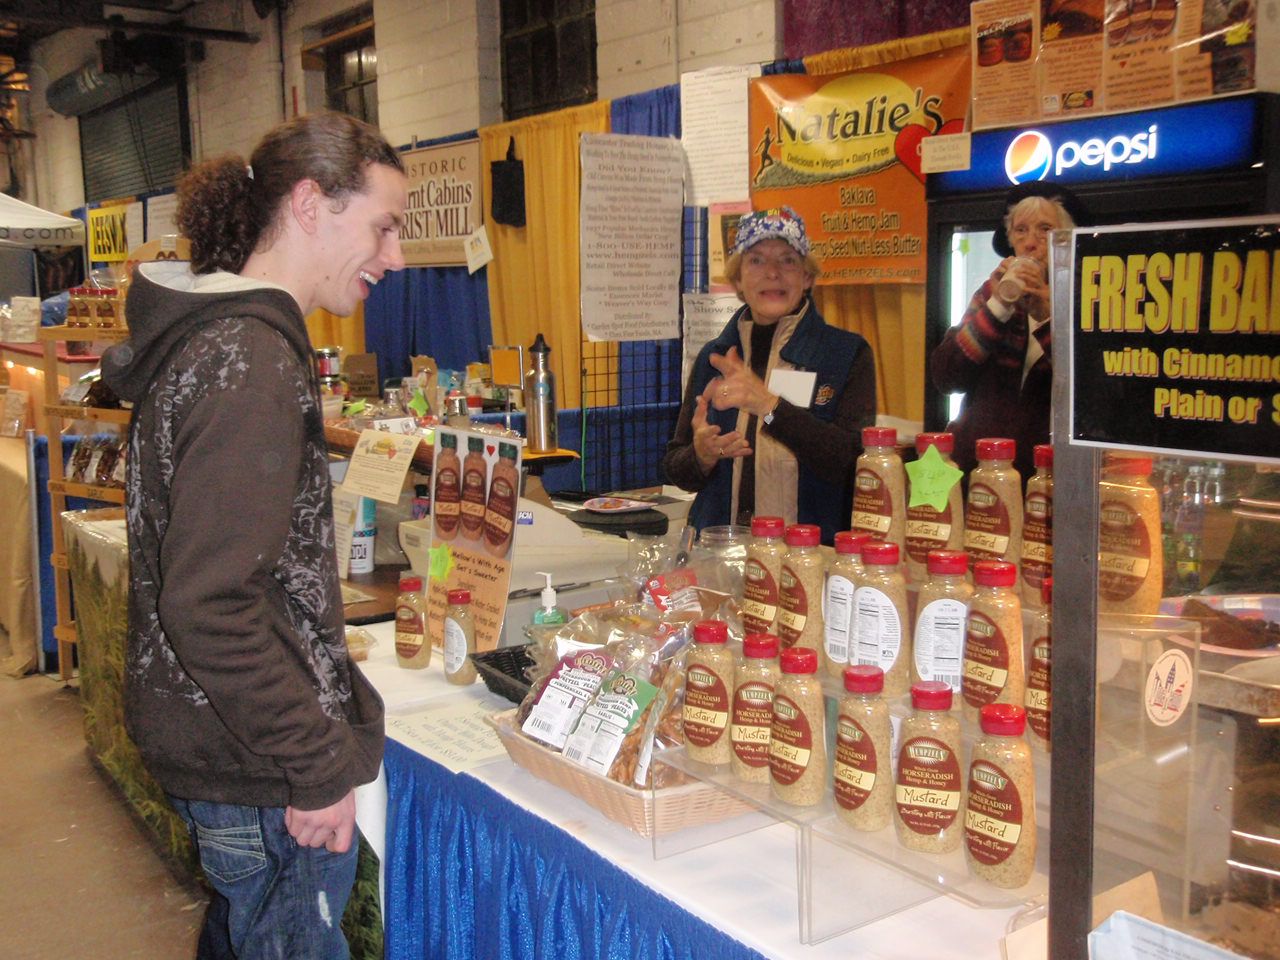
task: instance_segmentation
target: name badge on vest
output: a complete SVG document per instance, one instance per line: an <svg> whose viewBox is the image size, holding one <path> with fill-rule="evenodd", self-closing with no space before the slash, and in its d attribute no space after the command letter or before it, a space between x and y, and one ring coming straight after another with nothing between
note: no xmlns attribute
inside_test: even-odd
<svg viewBox="0 0 1280 960"><path fill-rule="evenodd" d="M767 387L769 391L798 407L807 409L811 406L817 374L812 371L774 369L769 376Z"/></svg>

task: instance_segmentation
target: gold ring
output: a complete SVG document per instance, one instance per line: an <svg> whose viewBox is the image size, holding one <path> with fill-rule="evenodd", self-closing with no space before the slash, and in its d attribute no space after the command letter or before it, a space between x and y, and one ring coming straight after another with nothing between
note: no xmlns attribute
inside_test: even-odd
<svg viewBox="0 0 1280 960"><path fill-rule="evenodd" d="M727 396L729 391L727 387L722 387L720 390L720 394L722 397Z"/></svg>

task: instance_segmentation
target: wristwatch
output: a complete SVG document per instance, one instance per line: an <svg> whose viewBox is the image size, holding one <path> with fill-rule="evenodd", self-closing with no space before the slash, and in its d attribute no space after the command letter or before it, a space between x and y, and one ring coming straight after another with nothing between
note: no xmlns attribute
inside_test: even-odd
<svg viewBox="0 0 1280 960"><path fill-rule="evenodd" d="M776 411L780 400L761 418L762 423L767 426L772 424L775 418Z"/></svg>

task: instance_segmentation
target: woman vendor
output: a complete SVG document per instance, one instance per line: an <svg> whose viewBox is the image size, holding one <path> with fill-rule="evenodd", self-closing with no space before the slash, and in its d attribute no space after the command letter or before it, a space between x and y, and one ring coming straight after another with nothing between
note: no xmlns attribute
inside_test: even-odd
<svg viewBox="0 0 1280 960"><path fill-rule="evenodd" d="M975 441L985 437L1009 437L1017 442L1015 465L1024 481L1034 472L1033 447L1049 442L1052 377L1050 295L1047 270L1050 232L1073 227L1082 218L1079 202L1071 192L1055 184L1036 182L1017 186L1008 193L1003 227L993 236L993 247L1003 258L973 296L960 324L951 328L930 357L930 371L935 388L944 393L965 393L960 416L946 428L955 434L954 461L967 474L976 464Z"/></svg>
<svg viewBox="0 0 1280 960"><path fill-rule="evenodd" d="M849 526L854 466L861 449L861 429L875 421L875 368L871 348L861 336L826 325L808 295L821 268L811 254L803 220L789 206L748 214L741 219L725 271L744 303L719 335L701 349L692 369L676 428L663 462L668 481L697 494L689 516L695 528L732 523L748 524L753 515L781 516L787 522L820 525L823 543L831 543L836 532Z"/></svg>

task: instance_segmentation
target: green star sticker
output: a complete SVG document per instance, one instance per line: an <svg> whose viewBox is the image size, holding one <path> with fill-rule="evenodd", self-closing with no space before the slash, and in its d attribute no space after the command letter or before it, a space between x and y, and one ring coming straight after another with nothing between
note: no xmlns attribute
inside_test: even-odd
<svg viewBox="0 0 1280 960"><path fill-rule="evenodd" d="M443 581L447 579L454 566L454 559L451 544L442 544L429 549L429 579Z"/></svg>
<svg viewBox="0 0 1280 960"><path fill-rule="evenodd" d="M347 404L344 412L346 416L354 416L364 411L367 405L365 399L360 399Z"/></svg>
<svg viewBox="0 0 1280 960"><path fill-rule="evenodd" d="M429 411L429 407L422 391L417 389L407 406L419 417L426 416Z"/></svg>
<svg viewBox="0 0 1280 960"><path fill-rule="evenodd" d="M931 445L920 458L904 465L910 480L910 493L909 508L925 505L937 512L944 510L947 505L950 492L962 477L962 471L946 462L935 446Z"/></svg>

